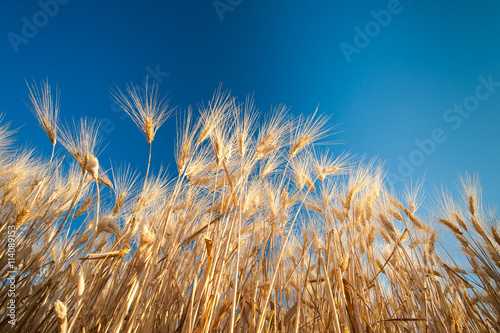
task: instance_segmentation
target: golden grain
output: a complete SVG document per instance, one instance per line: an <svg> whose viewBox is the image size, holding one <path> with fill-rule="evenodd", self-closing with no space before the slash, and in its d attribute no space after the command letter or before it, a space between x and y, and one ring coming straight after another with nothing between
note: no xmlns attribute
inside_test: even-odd
<svg viewBox="0 0 500 333"><path fill-rule="evenodd" d="M235 332L420 331L500 331L498 299L500 244L496 213L484 212L477 178L462 178L464 200L460 205L446 191L432 214L416 214L422 202L421 184L407 190L401 199L385 186L384 170L373 160L352 163L345 154L332 156L315 149L313 145L326 134L326 118L315 115L290 120L283 105L273 109L266 123L258 123L252 98L241 103L219 88L210 102L199 106L199 118L192 117L190 108L180 131L175 154L177 171L171 180L161 171L148 178L149 164L143 180L128 167L111 167L112 183L99 165L98 123L84 119L61 130L60 141L76 161L64 161L56 154L52 164L36 156L33 150L3 149L10 146L8 127L0 124L0 230L6 245L11 237L15 242L17 275L14 281L19 302L16 331L70 332ZM117 96L151 144L165 115L151 90L146 101L136 88L135 102L123 94ZM43 118L40 124L50 139L52 123ZM0 257L8 265L9 247L0 248ZM8 297L5 290L0 306L7 308ZM0 322L0 332L10 329L6 320ZM454 237L458 250L447 241ZM7 233L14 229L15 238Z"/></svg>

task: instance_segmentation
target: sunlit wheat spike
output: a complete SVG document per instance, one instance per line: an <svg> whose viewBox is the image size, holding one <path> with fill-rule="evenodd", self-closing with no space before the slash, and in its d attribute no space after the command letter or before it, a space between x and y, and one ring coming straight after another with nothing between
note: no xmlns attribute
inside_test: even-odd
<svg viewBox="0 0 500 333"><path fill-rule="evenodd" d="M239 155L243 158L248 151L250 146L253 142L252 138L256 129L256 122L259 115L258 109L255 107L254 102L253 95L248 95L244 103L240 104L236 109L237 112L235 116L236 120L235 129L235 136L237 143L237 148Z"/></svg>
<svg viewBox="0 0 500 333"><path fill-rule="evenodd" d="M10 123L3 123L5 115L4 113L0 113L0 154L12 145L13 139L12 141L12 136L15 132L14 130L10 130L9 127L10 127Z"/></svg>
<svg viewBox="0 0 500 333"><path fill-rule="evenodd" d="M195 178L202 173L206 171L214 171L209 169L213 166L217 168L213 161L213 154L212 149L207 144L198 148L196 152L188 162L185 167L184 174L187 179L191 179Z"/></svg>
<svg viewBox="0 0 500 333"><path fill-rule="evenodd" d="M342 273L344 273L346 271L349 261L349 253L345 253L345 254L339 264L339 267Z"/></svg>
<svg viewBox="0 0 500 333"><path fill-rule="evenodd" d="M406 187L403 198L405 198L401 202L406 204L411 213L415 213L416 211L424 200L424 193L423 189L424 181L423 179L414 183L412 182Z"/></svg>
<svg viewBox="0 0 500 333"><path fill-rule="evenodd" d="M254 159L258 160L264 158L269 153L276 149L281 149L285 144L286 135L288 135L290 128L295 124L287 119L288 109L289 108L281 104L271 109L271 115L264 126L260 127L259 130L257 140L256 153Z"/></svg>
<svg viewBox="0 0 500 333"><path fill-rule="evenodd" d="M175 156L177 165L178 173L181 174L185 171L186 167L195 154L195 143L194 141L199 123L197 125L193 124L192 116L192 111L191 107L189 107L183 120L177 132L177 137L176 152Z"/></svg>
<svg viewBox="0 0 500 333"><path fill-rule="evenodd" d="M145 87L131 84L126 87L126 94L119 89L111 91L112 96L117 103L131 118L139 129L145 136L148 143L152 142L158 129L171 115L173 111L168 102L165 98L159 99L158 92L158 84L154 83L151 85L146 81Z"/></svg>
<svg viewBox="0 0 500 333"><path fill-rule="evenodd" d="M139 246L140 250L142 250L149 245L155 240L155 236L154 234L148 226L144 227L140 235Z"/></svg>
<svg viewBox="0 0 500 333"><path fill-rule="evenodd" d="M276 152L269 154L267 159L261 160L260 172L259 173L259 178L262 179L268 175L275 172L279 172L278 166L279 167L283 162L283 157L279 152Z"/></svg>
<svg viewBox="0 0 500 333"><path fill-rule="evenodd" d="M110 215L108 214L99 219L96 229L97 233L103 232L112 233L116 235L120 232L119 227L116 223L115 219L115 215Z"/></svg>
<svg viewBox="0 0 500 333"><path fill-rule="evenodd" d="M352 159L348 153L343 153L335 157L327 150L320 153L315 151L315 160L314 158L316 173L317 177L322 181L329 175L341 175L346 173L348 167L351 163L351 159Z"/></svg>
<svg viewBox="0 0 500 333"><path fill-rule="evenodd" d="M312 167L315 163L314 156L310 151L306 151L298 157L292 160L290 164L295 177L295 183L298 189L301 190L306 186L308 188L315 193L316 190L314 186L314 180L311 175L312 171Z"/></svg>
<svg viewBox="0 0 500 333"><path fill-rule="evenodd" d="M77 161L84 172L89 172L96 179L98 175L99 163L96 156L99 154L98 149L101 139L99 133L99 129L100 123L95 120L89 120L86 118L81 118L79 123L75 123L73 119L73 126L66 125L60 132L61 143L64 147Z"/></svg>
<svg viewBox="0 0 500 333"><path fill-rule="evenodd" d="M481 210L481 188L479 180L479 176L476 174L471 177L466 173L465 175L460 177L460 182L463 190L464 198L467 203L469 212L473 216L477 215L478 210Z"/></svg>
<svg viewBox="0 0 500 333"><path fill-rule="evenodd" d="M456 234L463 235L463 231L455 224L450 220L442 218L438 220L440 221L439 222L447 227Z"/></svg>
<svg viewBox="0 0 500 333"><path fill-rule="evenodd" d="M366 242L366 245L368 248L372 246L375 240L375 235L376 229L375 225L371 225L369 230Z"/></svg>
<svg viewBox="0 0 500 333"><path fill-rule="evenodd" d="M98 182L99 182L106 186L112 190L113 190L113 185L111 181L105 173L100 173L97 178Z"/></svg>
<svg viewBox="0 0 500 333"><path fill-rule="evenodd" d="M498 227L491 226L491 231L493 238L498 246L500 246L500 235L498 231Z"/></svg>
<svg viewBox="0 0 500 333"><path fill-rule="evenodd" d="M306 202L304 203L306 207L310 208L310 209L319 213L323 213L323 210L318 206L312 203Z"/></svg>
<svg viewBox="0 0 500 333"><path fill-rule="evenodd" d="M453 212L453 216L461 228L462 228L466 231L468 231L468 228L464 220L457 214L459 213Z"/></svg>
<svg viewBox="0 0 500 333"><path fill-rule="evenodd" d="M159 205L163 199L164 200L168 193L169 187L168 188L169 181L166 174L162 168L161 168L155 176L149 178L145 184L143 190L137 198L137 204L132 213L142 211L147 205Z"/></svg>
<svg viewBox="0 0 500 333"><path fill-rule="evenodd" d="M329 118L329 117L316 114L318 110L317 108L312 115L303 120L301 115L299 118L295 130L292 134L291 141L292 142L289 157L292 158L301 150L305 147L313 143L327 135L328 131L325 127Z"/></svg>
<svg viewBox="0 0 500 333"><path fill-rule="evenodd" d="M483 239L487 240L487 238L488 238L481 222L475 216L471 216L471 223L474 229Z"/></svg>
<svg viewBox="0 0 500 333"><path fill-rule="evenodd" d="M192 180L188 183L188 186L198 186L207 184L211 182L212 181L212 177L197 177L197 178L190 179Z"/></svg>
<svg viewBox="0 0 500 333"><path fill-rule="evenodd" d="M232 123L225 123L219 122L214 128L210 137L210 142L212 147L213 153L217 167L220 167L224 160L229 161L233 153L234 149L234 137L233 132L234 132Z"/></svg>
<svg viewBox="0 0 500 333"><path fill-rule="evenodd" d="M212 98L213 99L206 104L208 105L202 104L199 106L200 114L200 130L198 137L197 144L199 144L211 136L216 127L220 124L226 124L225 122L231 111L231 107L234 107L234 98L231 96L229 91L222 91L222 85L219 85Z"/></svg>
<svg viewBox="0 0 500 333"><path fill-rule="evenodd" d="M61 333L66 333L67 329L68 322L67 319L67 308L65 304L59 300L57 300L54 305L54 309L56 317L58 321L58 332Z"/></svg>
<svg viewBox="0 0 500 333"><path fill-rule="evenodd" d="M115 194L116 199L121 198L121 205L126 198L129 198L134 195L137 191L138 181L139 177L139 173L131 168L130 164L120 163L120 164L111 169L112 176L113 182L113 190Z"/></svg>
<svg viewBox="0 0 500 333"><path fill-rule="evenodd" d="M76 218L80 216L84 213L86 212L86 211L92 203L94 198L90 197L79 207L74 216Z"/></svg>
<svg viewBox="0 0 500 333"><path fill-rule="evenodd" d="M85 161L85 170L95 179L99 178L98 177L99 165L98 159L93 155L87 155L84 157Z"/></svg>
<svg viewBox="0 0 500 333"><path fill-rule="evenodd" d="M381 213L379 213L379 221L384 229L389 235L393 240L396 240L397 235L396 234L396 230L393 223L389 220L385 214Z"/></svg>
<svg viewBox="0 0 500 333"><path fill-rule="evenodd" d="M57 140L57 130L58 126L57 124L59 113L59 91L56 87L54 95L52 89L48 82L48 78L47 80L41 82L40 87L37 86L35 82L31 85L26 81L30 94L29 97L31 103L30 108L53 145L55 145Z"/></svg>

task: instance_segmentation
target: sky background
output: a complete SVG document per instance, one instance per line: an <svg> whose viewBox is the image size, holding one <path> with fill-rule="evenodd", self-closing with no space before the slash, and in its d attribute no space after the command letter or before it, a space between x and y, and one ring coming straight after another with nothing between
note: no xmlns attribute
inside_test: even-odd
<svg viewBox="0 0 500 333"><path fill-rule="evenodd" d="M102 120L106 146L100 157L104 169L110 168L109 160L127 162L143 171L147 163L148 146L143 136L128 117L112 103L109 91L116 86L123 89L127 83L141 84L147 75L159 84L160 93L169 95L171 103L181 114L189 106L209 100L220 82L240 99L253 92L256 104L262 112L268 112L272 104L287 103L294 115L312 113L319 104L319 112L331 115L331 124L341 131L329 140L344 143L330 147L333 152L349 151L354 154L376 157L384 161L396 189L401 189L402 180L425 178L425 188L429 198L435 187L447 186L453 189L460 173L479 173L483 187L484 201L493 204L500 202L499 152L500 136L500 1L428 1L424 0L378 1L290 1L286 2L247 0L193 1L113 1L44 0L4 2L0 6L0 110L15 128L19 128L17 145L28 144L40 148L46 156L50 156L51 144L25 105L29 95L24 79L39 81L46 78L61 89L61 117L69 120L73 117L94 117ZM153 144L152 165L156 171L162 164L175 174L174 154L176 119L171 117L159 130ZM446 110L465 102L477 110L461 114ZM427 143L427 154L417 145L416 141ZM432 150L429 142L435 132L437 139ZM410 170L403 168L404 160L412 164ZM476 88L485 81L494 81L485 87ZM376 24L376 15L386 22Z"/></svg>

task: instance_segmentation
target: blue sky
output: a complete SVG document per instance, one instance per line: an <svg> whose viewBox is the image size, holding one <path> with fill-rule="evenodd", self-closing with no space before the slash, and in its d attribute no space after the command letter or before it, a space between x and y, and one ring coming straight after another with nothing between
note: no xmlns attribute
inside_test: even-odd
<svg viewBox="0 0 500 333"><path fill-rule="evenodd" d="M18 130L18 144L31 143L50 155L51 145L24 104L28 91L23 78L40 80L46 78L61 89L61 116L69 120L73 117L88 116L103 120L107 145L101 156L102 165L109 167L109 160L129 162L144 171L147 160L147 144L142 135L127 117L112 104L108 89L131 82L141 84L146 75L159 83L160 92L171 96L171 103L183 111L189 105L208 100L220 82L240 98L252 92L260 109L267 112L272 104L286 103L295 115L313 112L318 105L320 112L332 115L332 125L343 131L330 139L345 144L332 146L333 153L345 150L384 160L397 189L401 187L401 180L425 178L425 187L428 193L442 185L454 187L459 173L480 173L486 203L500 203L499 151L500 89L500 1L450 1L400 0L335 2L331 1L300 1L276 2L251 0L183 1L113 1L43 0L2 3L0 13L1 38L0 43L0 109ZM152 162L156 170L163 164L174 174L175 119L169 119L158 132L154 142Z"/></svg>

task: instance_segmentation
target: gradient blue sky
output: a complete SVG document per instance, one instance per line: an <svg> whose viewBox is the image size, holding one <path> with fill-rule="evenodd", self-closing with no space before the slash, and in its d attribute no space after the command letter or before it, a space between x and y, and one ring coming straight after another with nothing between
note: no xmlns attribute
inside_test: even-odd
<svg viewBox="0 0 500 333"><path fill-rule="evenodd" d="M171 97L171 103L183 111L189 105L208 100L220 82L240 98L253 91L258 107L267 112L272 104L284 103L290 106L294 114L310 113L320 104L320 112L332 115L332 121L342 132L330 139L346 143L332 147L333 152L348 150L359 155L376 156L385 161L393 180L401 176L402 159L419 163L406 179L418 180L424 176L427 193L442 185L453 187L460 172L480 173L486 203L500 203L499 151L500 89L500 1L431 1L427 0L375 1L296 1L278 2L250 0L191 1L112 1L44 0L4 2L0 6L1 39L0 44L0 109L16 128L24 125L17 134L18 144L31 143L50 155L50 143L24 104L28 92L24 80L47 78L61 89L61 117L66 118L88 116L103 119L108 133L105 138L107 145L100 158L104 167L109 167L109 159L128 162L144 171L147 160L147 143L132 121L113 108L108 89L117 85L123 89L128 81L140 84L148 72L161 71L159 91ZM153 165L157 171L162 163L174 175L175 119L170 119L158 132L153 145ZM438 139L433 152L426 155L420 152L415 140L428 143L434 130ZM392 12L390 22L384 26L375 24L373 14L389 8ZM476 111L455 113L453 106L466 102ZM348 44L358 49L347 58L342 50ZM57 13L43 14L43 6L55 12L54 2L58 4ZM365 32L368 27L369 41L357 35L357 31ZM27 26L35 21L37 31L29 31ZM483 81L495 81L486 87L477 88ZM401 182L396 181L395 187L400 188Z"/></svg>

